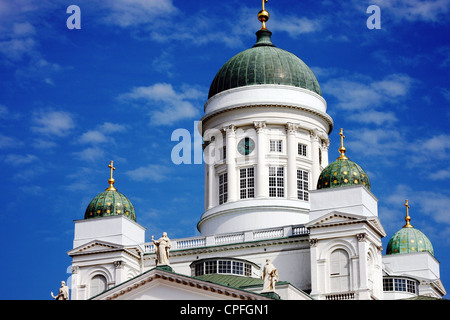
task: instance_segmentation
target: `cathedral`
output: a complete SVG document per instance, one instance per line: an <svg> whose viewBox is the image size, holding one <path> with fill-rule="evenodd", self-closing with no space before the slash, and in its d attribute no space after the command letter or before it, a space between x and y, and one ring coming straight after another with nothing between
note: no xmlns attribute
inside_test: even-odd
<svg viewBox="0 0 450 320"><path fill-rule="evenodd" d="M329 136L333 130L333 120L327 113L327 105L316 77L309 67L294 54L277 47L272 42L272 32L265 27L270 14L263 7L257 16L263 26L256 33L256 42L252 47L233 56L219 69L212 81L199 128L204 144L205 172L204 211L197 224L199 236L174 240L166 233L145 243L146 228L138 223L139 216L130 200L115 188L113 161L109 165L109 186L89 203L83 219L75 220L73 248L67 253L72 259L71 300L362 300L439 299L447 293L440 279L440 263L434 256L433 247L426 235L414 227L414 214L405 200L405 224L393 235L387 235L378 215L378 200L372 192L369 176L354 160L357 156L346 151L344 129L339 129L340 147L330 146ZM384 255L381 239L387 236L391 237Z"/></svg>

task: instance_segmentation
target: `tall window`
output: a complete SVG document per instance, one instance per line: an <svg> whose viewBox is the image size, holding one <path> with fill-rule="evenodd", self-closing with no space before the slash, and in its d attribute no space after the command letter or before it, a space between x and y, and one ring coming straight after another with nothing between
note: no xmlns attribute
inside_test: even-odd
<svg viewBox="0 0 450 320"><path fill-rule="evenodd" d="M219 176L219 204L222 204L227 202L227 193L228 189L227 180L227 173L225 173L220 175Z"/></svg>
<svg viewBox="0 0 450 320"><path fill-rule="evenodd" d="M298 155L305 156L306 158L307 154L307 146L305 144L299 143L298 146Z"/></svg>
<svg viewBox="0 0 450 320"><path fill-rule="evenodd" d="M284 168L282 167L269 167L269 196L272 197L284 197Z"/></svg>
<svg viewBox="0 0 450 320"><path fill-rule="evenodd" d="M303 170L298 169L297 172L297 193L298 199L306 201L310 200L309 199L309 195L308 188L309 190L308 176L308 172Z"/></svg>
<svg viewBox="0 0 450 320"><path fill-rule="evenodd" d="M240 169L240 198L243 199L250 198L254 198L254 169L255 168L251 167L250 168L246 168Z"/></svg>
<svg viewBox="0 0 450 320"><path fill-rule="evenodd" d="M107 288L107 283L106 278L102 275L97 275L93 277L90 282L90 296L92 297L106 290Z"/></svg>
<svg viewBox="0 0 450 320"><path fill-rule="evenodd" d="M270 140L270 152L282 152L282 140Z"/></svg>
<svg viewBox="0 0 450 320"><path fill-rule="evenodd" d="M348 254L343 249L339 249L332 252L330 258L330 278L331 292L348 292L350 289L350 280L349 259Z"/></svg>

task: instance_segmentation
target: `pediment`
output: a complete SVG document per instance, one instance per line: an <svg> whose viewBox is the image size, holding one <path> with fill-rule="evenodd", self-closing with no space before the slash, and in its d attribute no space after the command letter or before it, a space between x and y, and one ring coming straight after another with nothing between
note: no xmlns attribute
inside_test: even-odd
<svg viewBox="0 0 450 320"><path fill-rule="evenodd" d="M92 300L197 300L201 299L214 300L225 300L229 299L234 300L265 300L269 298L259 294L210 282L157 268L154 268L146 272L122 283L92 298Z"/></svg>
<svg viewBox="0 0 450 320"><path fill-rule="evenodd" d="M89 242L71 250L68 252L69 256L84 254L96 253L110 251L122 250L124 248L123 246L108 242L96 240L92 240L94 241Z"/></svg>
<svg viewBox="0 0 450 320"><path fill-rule="evenodd" d="M329 213L309 222L307 225L308 228L320 227L328 225L343 224L348 223L352 223L360 221L366 220L367 217L353 214L344 213L336 211L332 211L334 212Z"/></svg>
<svg viewBox="0 0 450 320"><path fill-rule="evenodd" d="M386 233L380 222L379 218L375 216L370 217L354 214L345 213L337 211L332 212L324 215L309 222L306 226L311 229L312 228L317 228L332 227L340 225L352 224L357 223L366 223L370 225L373 229L379 233L381 237L386 236Z"/></svg>

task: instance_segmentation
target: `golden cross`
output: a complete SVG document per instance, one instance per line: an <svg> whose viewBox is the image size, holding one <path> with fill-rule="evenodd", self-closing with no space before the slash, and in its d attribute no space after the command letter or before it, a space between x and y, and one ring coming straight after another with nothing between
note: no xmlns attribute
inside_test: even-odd
<svg viewBox="0 0 450 320"><path fill-rule="evenodd" d="M262 0L262 9L264 12L265 8L265 3L269 2L267 1L269 0Z"/></svg>
<svg viewBox="0 0 450 320"><path fill-rule="evenodd" d="M113 172L115 169L114 165L113 167L113 162L112 160L108 166L110 169L110 180L109 178L108 183L111 185L105 190L108 191L117 191L117 189L113 186L115 181L115 179L113 177Z"/></svg>
<svg viewBox="0 0 450 320"><path fill-rule="evenodd" d="M344 146L344 139L345 137L343 133L343 128L341 128L339 134L341 137L341 147L339 148L339 152L341 153L340 157L337 159L347 159L349 158L345 156L346 148Z"/></svg>
<svg viewBox="0 0 450 320"><path fill-rule="evenodd" d="M112 162L111 160L110 165L107 166L111 169L110 172L110 179L113 179L113 171L117 168L113 167L113 160Z"/></svg>
<svg viewBox="0 0 450 320"><path fill-rule="evenodd" d="M409 211L410 205L409 207L408 199L406 199L405 202L406 211L406 215L405 219L406 223L404 227L404 228L407 227L413 227L410 223L411 217L409 215Z"/></svg>

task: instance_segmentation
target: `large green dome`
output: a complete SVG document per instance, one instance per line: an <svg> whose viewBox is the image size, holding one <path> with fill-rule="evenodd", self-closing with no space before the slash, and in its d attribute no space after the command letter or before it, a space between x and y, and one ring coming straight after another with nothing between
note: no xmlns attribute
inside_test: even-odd
<svg viewBox="0 0 450 320"><path fill-rule="evenodd" d="M293 54L289 52L274 46L271 41L271 32L268 30L260 30L256 33L257 37L257 43L251 48L239 53L226 62L217 73L211 84L208 98L228 89L245 86L265 84L275 84L292 86L307 89L320 95L322 94L319 84L314 74L311 70L303 61Z"/></svg>

